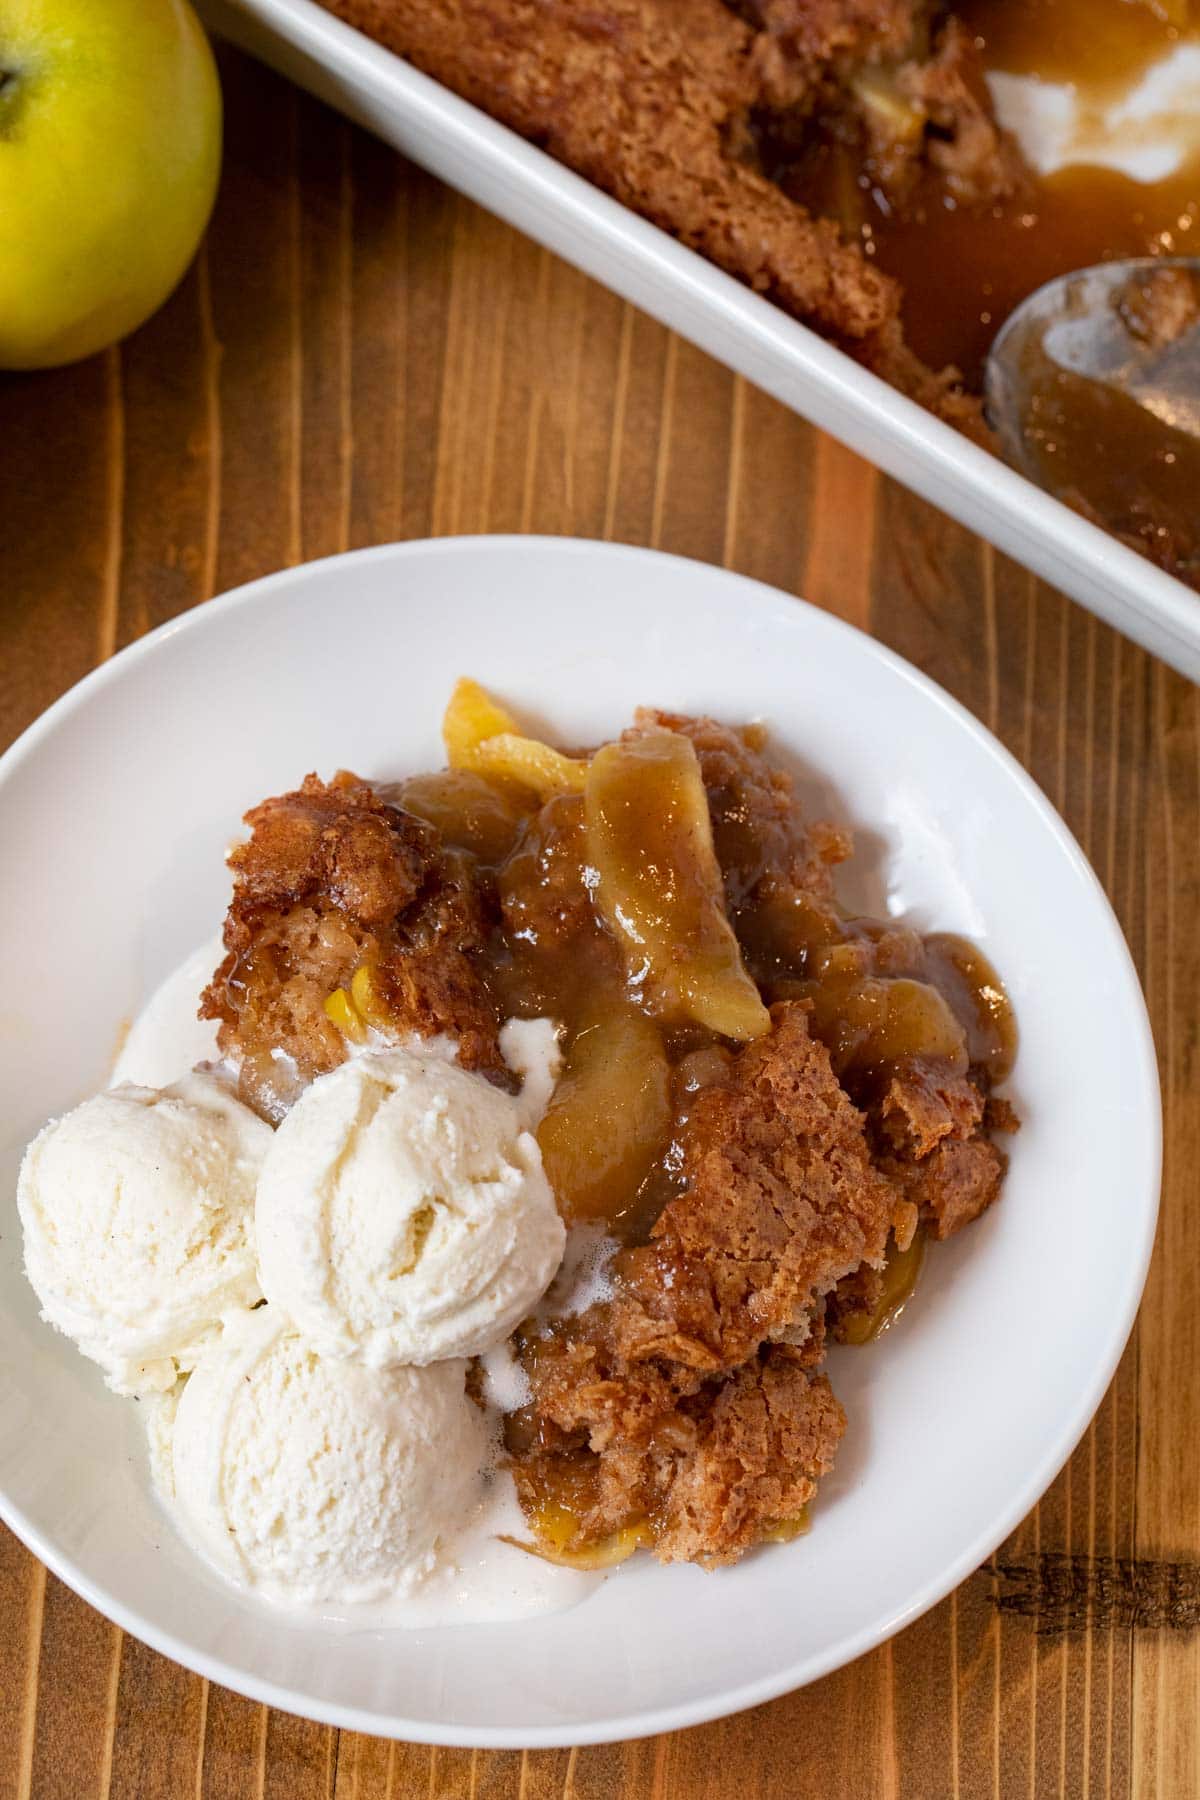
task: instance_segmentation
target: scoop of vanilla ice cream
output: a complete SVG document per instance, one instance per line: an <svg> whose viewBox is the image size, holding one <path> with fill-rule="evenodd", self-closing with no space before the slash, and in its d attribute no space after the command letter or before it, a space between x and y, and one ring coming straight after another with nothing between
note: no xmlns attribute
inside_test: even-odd
<svg viewBox="0 0 1200 1800"><path fill-rule="evenodd" d="M347 1360L324 1357L270 1304L232 1321L189 1378L178 1402L173 1437L174 1502L187 1534L230 1576L280 1601L357 1604L409 1592L438 1565L440 1550L465 1522L481 1496L481 1475L491 1448L483 1413L465 1394L466 1361L374 1371Z"/></svg>
<svg viewBox="0 0 1200 1800"><path fill-rule="evenodd" d="M230 1311L254 1305L261 1297L255 1262L253 1207L257 1174L272 1136L271 1129L240 1101L227 1083L214 1073L197 1071L164 1090L125 1085L91 1099L45 1127L27 1150L17 1184L27 1272L47 1319L104 1369L109 1385L119 1392L138 1394L169 1389Z"/></svg>
<svg viewBox="0 0 1200 1800"><path fill-rule="evenodd" d="M324 1352L381 1368L477 1354L506 1336L543 1293L561 1261L566 1234L519 1102L478 1075L415 1049L395 1049L358 1056L310 1085L278 1129L261 1171L255 1213L263 1291Z"/></svg>

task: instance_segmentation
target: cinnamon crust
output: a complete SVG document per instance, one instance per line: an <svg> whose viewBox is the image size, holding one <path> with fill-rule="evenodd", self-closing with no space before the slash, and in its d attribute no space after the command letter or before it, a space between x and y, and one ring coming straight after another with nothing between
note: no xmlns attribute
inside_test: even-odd
<svg viewBox="0 0 1200 1800"><path fill-rule="evenodd" d="M324 1007L330 995L349 984L357 968L369 967L395 1029L428 1037L446 1033L457 1039L462 1065L508 1080L497 1042L498 1021L480 966L487 930L487 897L469 858L443 848L436 829L383 800L365 783L343 771L327 784L311 773L298 790L265 801L245 815L251 834L228 857L235 883L224 931L225 956L203 996L200 1016L217 1020L219 1048L239 1064L242 1095L270 1118L286 1109L288 1079L301 1085L344 1061L347 1041Z"/></svg>

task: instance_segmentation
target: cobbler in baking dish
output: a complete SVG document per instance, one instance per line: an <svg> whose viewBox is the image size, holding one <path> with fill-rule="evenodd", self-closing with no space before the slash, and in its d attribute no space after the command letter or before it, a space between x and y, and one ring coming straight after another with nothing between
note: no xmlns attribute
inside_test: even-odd
<svg viewBox="0 0 1200 1800"><path fill-rule="evenodd" d="M996 333L1021 300L1053 277L1116 257L1187 255L1200 210L1200 29L1187 0L770 0L445 0L324 0L324 4L836 343L868 368L984 444L993 445L982 403L984 363ZM1195 477L1194 438L1186 431L1116 455L1131 426L1107 388L1092 383L1078 436L1092 438L1097 403L1107 465L1098 473L1065 446L1060 421L1082 410L1079 380L1068 390L1049 383L1030 465L1051 491L1187 582L1200 584L1194 529L1171 492Z"/></svg>

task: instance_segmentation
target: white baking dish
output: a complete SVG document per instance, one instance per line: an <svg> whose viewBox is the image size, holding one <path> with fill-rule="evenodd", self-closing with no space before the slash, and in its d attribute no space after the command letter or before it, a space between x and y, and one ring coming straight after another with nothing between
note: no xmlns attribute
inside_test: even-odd
<svg viewBox="0 0 1200 1800"><path fill-rule="evenodd" d="M308 0L206 0L202 8L211 26L373 131L408 156L715 356L1190 676L1200 679L1200 596L1080 518L766 301L479 111Z"/></svg>

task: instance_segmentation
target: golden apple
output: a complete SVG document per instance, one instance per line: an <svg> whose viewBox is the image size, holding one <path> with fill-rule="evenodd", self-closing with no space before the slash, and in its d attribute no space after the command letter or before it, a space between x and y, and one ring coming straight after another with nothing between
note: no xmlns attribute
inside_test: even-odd
<svg viewBox="0 0 1200 1800"><path fill-rule="evenodd" d="M27 369L71 362L115 341L139 325L173 290L197 247L212 208L220 167L222 99L208 40L187 0L0 0L0 368Z"/></svg>

